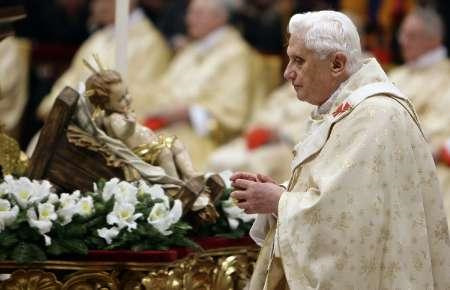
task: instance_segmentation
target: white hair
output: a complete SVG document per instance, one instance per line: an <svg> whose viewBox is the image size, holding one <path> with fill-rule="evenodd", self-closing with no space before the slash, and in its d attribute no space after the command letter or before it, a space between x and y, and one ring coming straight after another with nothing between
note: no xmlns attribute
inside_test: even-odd
<svg viewBox="0 0 450 290"><path fill-rule="evenodd" d="M439 38L442 40L445 36L445 30L443 22L441 17L435 10L430 7L418 7L410 13L410 15L419 18L422 22L424 26L426 33L430 36Z"/></svg>
<svg viewBox="0 0 450 290"><path fill-rule="evenodd" d="M361 44L357 29L351 20L344 13L328 10L323 11L309 12L294 15L291 17L288 28L288 32L292 35L302 38L305 44L305 47L315 52L322 59L335 52L341 52L345 54L347 58L347 71L351 74L355 72L361 67L362 61Z"/></svg>
<svg viewBox="0 0 450 290"><path fill-rule="evenodd" d="M235 0L210 0L210 2L214 4L217 8L221 9L226 14L228 18L230 15L238 6L239 1Z"/></svg>

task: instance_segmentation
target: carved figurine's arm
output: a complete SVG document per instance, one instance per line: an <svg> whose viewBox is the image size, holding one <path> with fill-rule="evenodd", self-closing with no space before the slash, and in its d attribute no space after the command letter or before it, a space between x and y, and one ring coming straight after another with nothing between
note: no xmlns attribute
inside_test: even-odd
<svg viewBox="0 0 450 290"><path fill-rule="evenodd" d="M117 138L127 143L127 139L131 137L134 134L136 126L136 122L133 120L126 117L125 115L117 113L113 113L107 117L105 117L104 122L105 127L108 134L109 135L114 138Z"/></svg>

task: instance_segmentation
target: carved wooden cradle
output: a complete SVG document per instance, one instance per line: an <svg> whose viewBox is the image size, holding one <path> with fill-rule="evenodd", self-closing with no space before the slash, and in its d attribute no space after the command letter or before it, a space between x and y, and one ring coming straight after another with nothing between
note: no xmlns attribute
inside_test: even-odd
<svg viewBox="0 0 450 290"><path fill-rule="evenodd" d="M174 259L177 255L183 256L183 249L163 251L154 251L149 260L161 260L157 262L133 261L141 253L137 252L130 252L129 261L126 253L122 253L120 261L108 261L108 259L114 260L115 254L105 256L94 253L85 261L50 261L28 265L21 265L8 261L0 261L0 273L13 274L7 279L0 282L0 290L17 290L21 289L34 290L92 290L96 289L113 290L123 289L128 290L144 289L149 290L225 290L244 289L250 278L256 260L258 248L246 239L224 241L224 245L228 244L232 246L216 248L212 247L202 252L184 253L185 257Z"/></svg>

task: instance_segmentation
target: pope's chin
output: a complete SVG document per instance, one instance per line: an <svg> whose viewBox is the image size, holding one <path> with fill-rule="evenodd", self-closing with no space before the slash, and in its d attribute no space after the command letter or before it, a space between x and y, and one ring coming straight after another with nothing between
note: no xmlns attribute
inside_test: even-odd
<svg viewBox="0 0 450 290"><path fill-rule="evenodd" d="M304 94L301 94L303 93L298 90L300 89L296 89L296 92L297 98L299 101L306 102L306 99Z"/></svg>

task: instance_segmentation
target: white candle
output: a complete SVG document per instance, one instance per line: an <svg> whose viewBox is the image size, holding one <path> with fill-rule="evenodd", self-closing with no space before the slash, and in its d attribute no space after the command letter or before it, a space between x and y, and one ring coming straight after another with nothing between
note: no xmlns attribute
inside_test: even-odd
<svg viewBox="0 0 450 290"><path fill-rule="evenodd" d="M115 30L116 52L116 69L122 76L126 82L127 76L127 53L128 31L129 3L129 0L116 0L115 11Z"/></svg>

